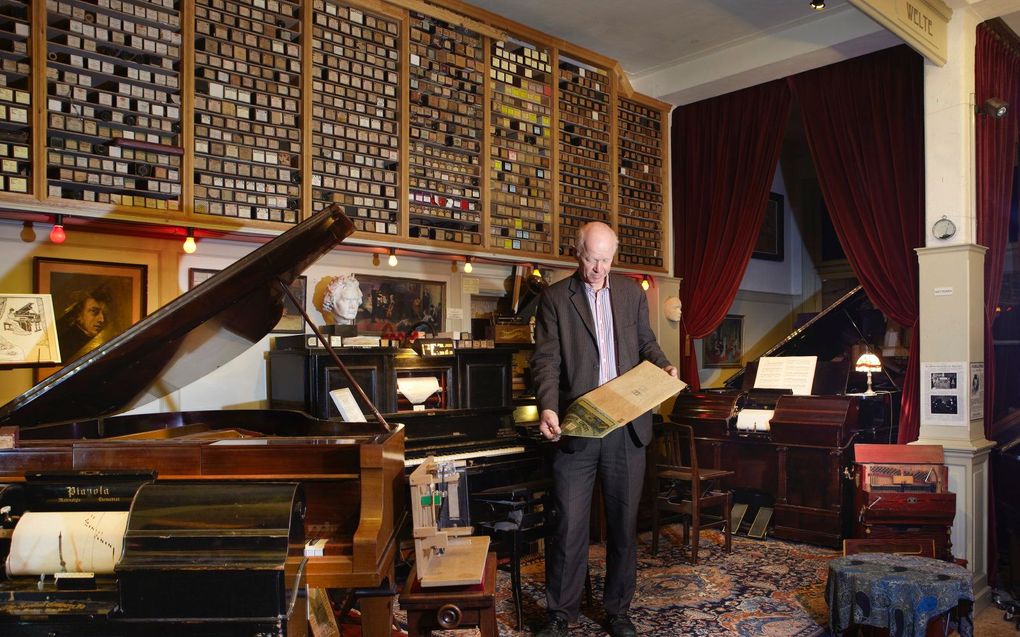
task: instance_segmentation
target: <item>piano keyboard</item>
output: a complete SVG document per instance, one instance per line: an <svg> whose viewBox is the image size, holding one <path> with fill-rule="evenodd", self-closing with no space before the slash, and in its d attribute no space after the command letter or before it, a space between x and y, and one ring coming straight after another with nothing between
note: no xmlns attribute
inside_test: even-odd
<svg viewBox="0 0 1020 637"><path fill-rule="evenodd" d="M501 447L482 449L466 452L431 456L436 462L468 460L479 458L488 458L516 454L525 452L525 446L511 446L507 447ZM405 468L416 467L426 460L429 456L406 458L404 462Z"/></svg>

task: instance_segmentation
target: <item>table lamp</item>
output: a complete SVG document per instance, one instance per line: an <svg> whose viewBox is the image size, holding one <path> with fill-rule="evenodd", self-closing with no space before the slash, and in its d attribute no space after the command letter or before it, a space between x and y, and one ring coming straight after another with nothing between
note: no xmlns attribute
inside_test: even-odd
<svg viewBox="0 0 1020 637"><path fill-rule="evenodd" d="M855 366L855 371L860 372L867 372L867 389L864 395L876 395L872 387L872 373L881 371L882 367L879 358L873 352L867 351L857 359Z"/></svg>

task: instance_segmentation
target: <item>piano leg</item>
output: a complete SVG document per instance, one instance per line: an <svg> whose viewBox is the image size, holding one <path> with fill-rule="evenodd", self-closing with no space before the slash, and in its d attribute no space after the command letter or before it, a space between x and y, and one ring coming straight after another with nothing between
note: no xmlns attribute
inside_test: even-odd
<svg viewBox="0 0 1020 637"><path fill-rule="evenodd" d="M362 637L391 637L393 624L393 613L394 593L387 595L375 595L362 597L359 602L361 613ZM391 566L384 582L395 582L395 567Z"/></svg>

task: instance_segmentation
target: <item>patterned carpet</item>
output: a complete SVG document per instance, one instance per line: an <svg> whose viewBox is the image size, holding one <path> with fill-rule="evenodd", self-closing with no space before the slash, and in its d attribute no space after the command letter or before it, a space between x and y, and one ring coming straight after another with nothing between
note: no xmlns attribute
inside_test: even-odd
<svg viewBox="0 0 1020 637"><path fill-rule="evenodd" d="M734 537L732 555L722 551L722 535L714 531L703 531L698 567L691 566L680 548L680 527L668 527L661 538L658 556L650 555L650 534L641 534L638 555L638 588L630 615L641 636L712 636L716 635L813 637L826 634L827 614L824 591L828 562L837 552L812 546L771 540L763 541ZM544 563L540 560L535 560L522 568L524 629L517 631L508 573L499 571L497 588L500 635L529 635L544 623ZM580 622L571 628L571 636L603 636L605 617L600 604L604 575L604 550L596 545L591 548L590 567L594 599L593 608L583 607ZM471 634L460 631L449 634Z"/></svg>

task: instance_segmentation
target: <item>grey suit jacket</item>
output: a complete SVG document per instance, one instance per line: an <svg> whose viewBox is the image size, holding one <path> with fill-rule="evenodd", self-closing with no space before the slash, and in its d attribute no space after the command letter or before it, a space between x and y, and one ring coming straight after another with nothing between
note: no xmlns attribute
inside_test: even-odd
<svg viewBox="0 0 1020 637"><path fill-rule="evenodd" d="M532 378L535 383L539 410L551 409L562 415L573 400L598 386L599 377L597 344L593 318L580 275L576 272L570 277L550 286L542 293L536 318L535 338L536 346L531 361ZM628 277L610 273L609 281L612 306L618 375L624 373L646 359L662 367L670 364L659 346L649 324L647 298L638 284ZM651 413L647 413L631 423L640 444L647 445L652 437Z"/></svg>

